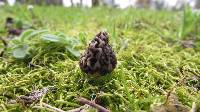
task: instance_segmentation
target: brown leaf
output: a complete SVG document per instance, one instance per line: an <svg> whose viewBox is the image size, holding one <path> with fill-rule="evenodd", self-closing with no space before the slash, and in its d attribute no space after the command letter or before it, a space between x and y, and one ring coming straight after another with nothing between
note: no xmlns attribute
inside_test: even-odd
<svg viewBox="0 0 200 112"><path fill-rule="evenodd" d="M194 40L183 40L185 41L181 41L181 45L185 48L194 48L195 46Z"/></svg>
<svg viewBox="0 0 200 112"><path fill-rule="evenodd" d="M22 96L17 97L17 101L21 103L25 106L29 106L34 103L37 103L42 96L46 94L49 90L49 87L46 87L40 90L37 90Z"/></svg>
<svg viewBox="0 0 200 112"><path fill-rule="evenodd" d="M152 112L189 112L190 110L190 108L181 104L178 100L178 99L175 94L170 93L170 94L167 98L166 102L158 105L154 105L151 109Z"/></svg>

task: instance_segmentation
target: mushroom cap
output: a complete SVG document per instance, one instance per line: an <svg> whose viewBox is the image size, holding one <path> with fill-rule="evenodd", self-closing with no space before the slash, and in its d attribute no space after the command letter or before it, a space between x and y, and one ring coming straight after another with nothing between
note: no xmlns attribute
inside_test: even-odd
<svg viewBox="0 0 200 112"><path fill-rule="evenodd" d="M7 17L6 20L5 24L5 28L8 28L9 29L13 27L14 19L10 17Z"/></svg>
<svg viewBox="0 0 200 112"><path fill-rule="evenodd" d="M14 20L12 19L14 18L8 17L6 19L6 23L13 23Z"/></svg>
<svg viewBox="0 0 200 112"><path fill-rule="evenodd" d="M79 65L82 71L88 74L92 74L97 73L104 75L102 74L110 73L115 68L117 63L117 59L115 54L110 45L109 44L109 37L107 32L99 32L95 37L90 43L85 52L81 57L79 63Z"/></svg>

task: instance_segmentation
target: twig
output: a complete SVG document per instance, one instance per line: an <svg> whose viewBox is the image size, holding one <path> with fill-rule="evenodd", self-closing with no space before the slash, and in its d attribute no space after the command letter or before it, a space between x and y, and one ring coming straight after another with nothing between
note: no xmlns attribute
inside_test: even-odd
<svg viewBox="0 0 200 112"><path fill-rule="evenodd" d="M43 106L51 109L56 111L57 112L66 112L62 110L57 108L53 107L52 106L45 103L42 103Z"/></svg>
<svg viewBox="0 0 200 112"><path fill-rule="evenodd" d="M41 109L41 108L45 107L45 109L49 109L53 111L54 112L67 112L65 111L64 111L55 107L52 106L48 104L42 102L40 107L40 105L33 106L33 108L37 108Z"/></svg>
<svg viewBox="0 0 200 112"><path fill-rule="evenodd" d="M102 112L110 112L110 111L103 107L97 104L82 97L77 97L76 99L80 102L84 104L87 104L97 109Z"/></svg>
<svg viewBox="0 0 200 112"><path fill-rule="evenodd" d="M48 109L48 111L57 112L67 112L62 110L58 108L57 108L45 103L41 102L41 103L34 106L31 108L44 109ZM84 112L84 108L82 105L81 107L70 110L66 111L69 112Z"/></svg>
<svg viewBox="0 0 200 112"><path fill-rule="evenodd" d="M76 108L68 111L66 112L84 112L84 108L82 107L78 107L80 108Z"/></svg>
<svg viewBox="0 0 200 112"><path fill-rule="evenodd" d="M38 105L36 105L31 108L35 109L44 110L50 112L56 112L52 110L51 109L47 108L44 107L39 105Z"/></svg>

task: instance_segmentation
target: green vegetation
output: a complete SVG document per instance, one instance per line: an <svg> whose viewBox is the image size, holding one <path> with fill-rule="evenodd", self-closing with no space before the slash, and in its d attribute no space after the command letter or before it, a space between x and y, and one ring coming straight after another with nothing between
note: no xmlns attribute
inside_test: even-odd
<svg viewBox="0 0 200 112"><path fill-rule="evenodd" d="M0 36L6 38L6 31L4 28L4 24L6 17L12 17L23 22L23 23L32 27L32 29L27 30L19 37L9 40L8 47L5 51L3 57L0 57L0 111L11 111L15 112L24 110L29 111L46 111L44 110L34 109L30 107L25 108L20 104L12 104L8 101L16 96L24 95L32 91L36 88L40 89L49 86L54 86L56 89L42 97L42 101L50 105L64 110L68 110L82 106L75 98L77 95L90 99L96 98L97 103L115 112L149 111L152 105L156 103L163 103L166 99L165 93L167 93L173 89L180 102L184 105L191 107L194 101L199 107L200 103L200 52L199 32L193 33L199 26L189 20L187 24L191 22L192 26L190 30L184 28L189 28L183 20L183 17L182 12L139 10L129 8L124 10L107 8L103 7L90 9L86 8L71 8L35 6L33 9L35 17L28 11L26 7L19 6L13 7L0 7ZM101 30L107 30L110 35L110 43L116 53L118 61L117 68L111 73L104 76L100 76L94 77L81 72L78 63L79 52L82 53L91 39ZM195 48L183 48L181 44L182 39L189 39L188 34L193 34L192 36L196 38L194 42ZM0 51L4 46L0 42Z"/></svg>
<svg viewBox="0 0 200 112"><path fill-rule="evenodd" d="M190 7L186 5L184 10L183 12L183 16L180 30L179 34L179 38L187 38L189 35L191 39L194 36L196 36L196 38L198 37L199 39L200 32L199 25L200 27L199 22L200 18L199 13L194 13Z"/></svg>

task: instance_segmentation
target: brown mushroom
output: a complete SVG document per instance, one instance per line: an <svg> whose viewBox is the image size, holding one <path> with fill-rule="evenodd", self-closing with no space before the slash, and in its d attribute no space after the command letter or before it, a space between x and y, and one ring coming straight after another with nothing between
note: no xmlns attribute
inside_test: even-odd
<svg viewBox="0 0 200 112"><path fill-rule="evenodd" d="M21 28L14 28L14 19L10 17L7 17L6 19L5 28L6 28L8 33L8 37L9 37L12 36L10 37L15 36L19 36L23 31L23 29Z"/></svg>
<svg viewBox="0 0 200 112"><path fill-rule="evenodd" d="M5 28L8 29L9 29L13 27L14 22L13 18L9 17L6 18Z"/></svg>
<svg viewBox="0 0 200 112"><path fill-rule="evenodd" d="M84 54L81 57L79 63L79 65L82 71L88 74L91 74L98 73L102 75L108 73L109 73L116 67L117 61L116 56L110 45L108 44L109 40L109 37L107 32L99 32L95 37L90 43Z"/></svg>

